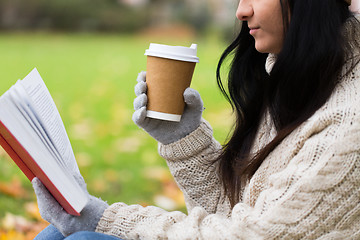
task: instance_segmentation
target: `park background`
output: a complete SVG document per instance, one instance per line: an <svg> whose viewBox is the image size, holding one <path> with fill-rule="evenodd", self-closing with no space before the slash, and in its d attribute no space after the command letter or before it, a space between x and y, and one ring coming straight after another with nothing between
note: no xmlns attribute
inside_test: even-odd
<svg viewBox="0 0 360 240"><path fill-rule="evenodd" d="M96 196L100 196L110 204L120 201L130 204L155 205L171 211L175 210L186 211L182 195L169 172L165 162L158 154L156 141L135 125L132 121L134 90L137 74L146 68L146 58L143 54L151 42L188 46L197 42L200 61L195 70L192 87L200 92L206 107L204 116L214 128L214 136L223 144L231 125L231 108L217 88L215 75L217 63L222 52L233 39L239 27L235 17L237 1L229 0L97 0L0 0L0 96L18 80L25 77L34 67L38 69L58 107L71 142L80 169L88 185L89 192ZM16 166L0 146L0 240L9 239L31 239L48 224L39 215L35 197L31 184Z"/></svg>

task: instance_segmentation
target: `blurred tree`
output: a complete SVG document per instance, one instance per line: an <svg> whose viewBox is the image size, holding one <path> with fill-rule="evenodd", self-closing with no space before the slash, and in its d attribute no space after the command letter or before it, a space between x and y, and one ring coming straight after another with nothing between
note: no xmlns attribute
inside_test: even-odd
<svg viewBox="0 0 360 240"><path fill-rule="evenodd" d="M206 30L210 25L221 24L221 22L227 22L226 16L228 16L226 9L230 8L233 0L224 0L220 2L216 0L112 0L20 0L0 0L0 29L5 30L25 30L40 29L74 31L134 31L145 27L157 25L169 25L175 23L184 23L193 27L198 31Z"/></svg>
<svg viewBox="0 0 360 240"><path fill-rule="evenodd" d="M0 0L0 29L8 30L17 29L42 29L65 30L75 31L82 30L93 31L97 30L104 31L129 31L138 28L146 22L146 14L140 14L139 9L130 8L117 0L50 0Z"/></svg>

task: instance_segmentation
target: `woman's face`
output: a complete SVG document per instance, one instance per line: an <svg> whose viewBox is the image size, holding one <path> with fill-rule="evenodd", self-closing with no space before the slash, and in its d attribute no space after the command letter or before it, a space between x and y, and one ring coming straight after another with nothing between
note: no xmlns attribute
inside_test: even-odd
<svg viewBox="0 0 360 240"><path fill-rule="evenodd" d="M255 41L255 46L256 50L262 53L279 53L282 49L284 33L283 26L282 10L281 9L280 0L240 0L237 11L236 15L239 20L243 21L247 21L248 26L250 29L250 34L254 37Z"/></svg>

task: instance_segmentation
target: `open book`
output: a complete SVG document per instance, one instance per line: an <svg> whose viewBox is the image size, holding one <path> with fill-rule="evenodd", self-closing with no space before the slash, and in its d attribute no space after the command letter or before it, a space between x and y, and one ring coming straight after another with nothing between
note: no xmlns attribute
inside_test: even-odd
<svg viewBox="0 0 360 240"><path fill-rule="evenodd" d="M11 88L0 97L0 144L31 182L34 177L38 177L54 197L69 214L76 215L80 215L81 211L88 202L88 195L80 186L75 179L72 173L79 173L79 171L72 148L60 115L50 94L38 71L34 68L23 80L19 80Z"/></svg>

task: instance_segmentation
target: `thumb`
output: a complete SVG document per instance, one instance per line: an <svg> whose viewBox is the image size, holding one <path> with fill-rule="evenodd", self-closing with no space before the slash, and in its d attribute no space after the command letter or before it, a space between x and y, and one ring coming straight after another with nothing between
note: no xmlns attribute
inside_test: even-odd
<svg viewBox="0 0 360 240"><path fill-rule="evenodd" d="M134 112L132 118L133 122L140 127L142 127L143 128L145 124L146 116L146 107L144 106Z"/></svg>
<svg viewBox="0 0 360 240"><path fill-rule="evenodd" d="M187 88L184 92L184 100L188 108L192 108L198 110L203 110L203 102L199 93L199 92L194 89L190 88Z"/></svg>
<svg viewBox="0 0 360 240"><path fill-rule="evenodd" d="M36 177L31 180L33 181L31 181L36 195L38 196L42 196L44 192L45 193L48 192L48 191L41 181L40 180L40 179Z"/></svg>
<svg viewBox="0 0 360 240"><path fill-rule="evenodd" d="M37 199L39 210L42 217L46 220L50 222L52 218L51 213L58 213L63 211L62 207L61 207L55 199L43 184L36 176L32 181L32 183Z"/></svg>

